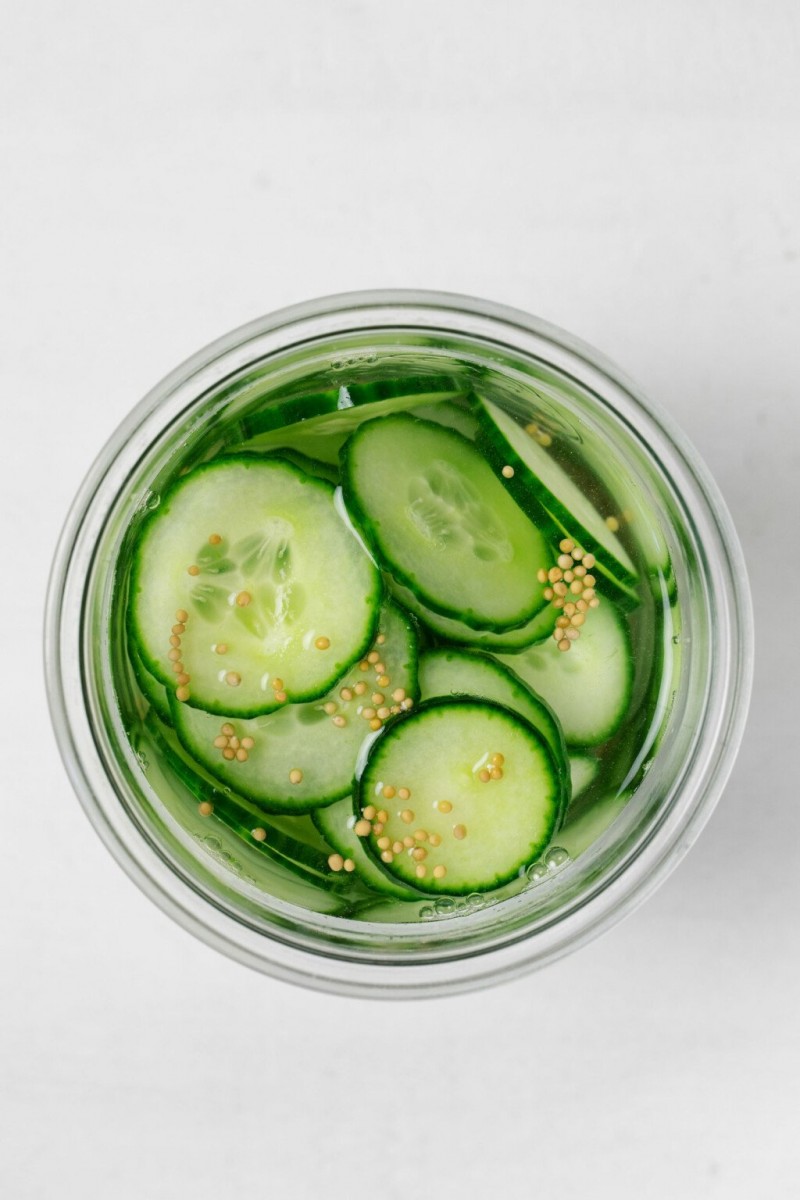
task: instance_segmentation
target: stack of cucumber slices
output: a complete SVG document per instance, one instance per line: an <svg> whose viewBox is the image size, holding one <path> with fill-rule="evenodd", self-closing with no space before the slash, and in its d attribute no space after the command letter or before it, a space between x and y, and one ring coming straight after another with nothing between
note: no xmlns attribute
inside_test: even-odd
<svg viewBox="0 0 800 1200"><path fill-rule="evenodd" d="M162 748L204 817L222 821L250 844L327 887L360 887L400 901L490 891L522 876L557 838L573 797L590 786L600 767L599 750L627 718L634 664L625 614L637 601L637 570L626 548L553 453L489 399L463 391L457 378L436 380L287 397L247 423L244 444L180 476L137 530L126 600L130 660Z"/></svg>

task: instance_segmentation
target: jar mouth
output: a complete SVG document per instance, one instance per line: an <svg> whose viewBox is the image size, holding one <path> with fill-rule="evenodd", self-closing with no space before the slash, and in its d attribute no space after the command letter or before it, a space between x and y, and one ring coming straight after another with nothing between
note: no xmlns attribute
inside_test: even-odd
<svg viewBox="0 0 800 1200"><path fill-rule="evenodd" d="M437 995L488 985L548 963L591 939L633 909L659 885L696 839L723 790L743 734L752 678L752 614L742 552L726 508L709 473L680 430L606 359L574 337L522 312L467 297L416 291L382 291L345 294L295 305L237 329L193 356L152 390L121 425L93 465L67 519L53 566L47 604L45 655L49 702L58 743L73 786L100 836L134 882L185 928L235 959L280 978L322 990L380 997ZM595 400L598 418L610 421L647 456L648 468L668 484L685 559L679 583L699 636L687 645L677 704L691 695L695 725L672 764L669 787L648 774L631 805L577 861L530 892L421 926L364 923L363 930L349 920L281 904L274 905L268 928L247 905L247 882L239 878L237 896L216 885L217 878L185 871L171 842L175 829L159 838L132 802L132 762L122 763L103 729L114 728L111 679L94 652L92 630L103 577L108 577L110 530L124 500L141 487L154 451L169 431L197 434L200 403L257 362L294 355L297 360L335 339L357 349L360 339L398 333L433 342L443 336L493 357L544 366Z"/></svg>

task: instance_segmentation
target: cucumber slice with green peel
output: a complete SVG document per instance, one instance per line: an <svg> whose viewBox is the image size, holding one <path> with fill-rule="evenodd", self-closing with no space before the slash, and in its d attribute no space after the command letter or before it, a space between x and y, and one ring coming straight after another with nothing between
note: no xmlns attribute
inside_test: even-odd
<svg viewBox="0 0 800 1200"><path fill-rule="evenodd" d="M135 649L131 647L129 656L136 682L142 694L150 706L161 720L171 724L172 720L168 692L165 686L160 682L147 670Z"/></svg>
<svg viewBox="0 0 800 1200"><path fill-rule="evenodd" d="M185 749L215 777L269 812L298 813L320 808L351 793L358 755L365 738L384 723L418 698L416 634L408 618L391 603L381 611L378 632L371 650L326 696L312 703L285 706L276 712L252 719L214 715L172 700L172 721Z"/></svg>
<svg viewBox="0 0 800 1200"><path fill-rule="evenodd" d="M596 608L589 611L579 637L566 652L561 651L553 638L513 656L499 655L500 661L515 671L524 682L547 701L559 718L568 746L595 746L607 740L622 723L627 715L633 680L633 661L630 635L624 618L607 599Z"/></svg>
<svg viewBox="0 0 800 1200"><path fill-rule="evenodd" d="M409 611L439 639L461 646L466 646L493 652L517 653L536 643L541 642L552 635L558 613L552 606L548 605L523 626L501 633L474 629L460 621L435 613L420 602L411 590L391 581L392 592L400 604Z"/></svg>
<svg viewBox="0 0 800 1200"><path fill-rule="evenodd" d="M287 447L313 458L338 466L340 450L351 435L363 425L383 417L441 403L462 397L463 393L456 390L438 390L432 390L397 394L371 403L354 404L347 389L340 389L339 403L305 419L294 418L291 422L271 426L264 432L255 433L244 444L246 449L272 451ZM297 413L302 410L303 404L298 401Z"/></svg>
<svg viewBox="0 0 800 1200"><path fill-rule="evenodd" d="M314 814L285 815L275 813L268 816L267 821L270 830L275 830L292 838L296 841L308 846L327 857L334 851L335 847L327 841L313 819Z"/></svg>
<svg viewBox="0 0 800 1200"><path fill-rule="evenodd" d="M422 403L426 403L428 397L461 395L459 383L454 377L443 375L431 375L343 385L312 392L301 381L285 386L265 395L263 405L246 416L243 421L246 436L254 436L356 407L370 406L396 400L414 402L416 397L422 396Z"/></svg>
<svg viewBox="0 0 800 1200"><path fill-rule="evenodd" d="M314 812L312 819L322 836L345 859L351 859L355 866L355 872L363 882L376 891L399 900L420 900L420 891L416 888L411 888L388 876L382 868L378 866L364 848L363 841L354 831L356 821L352 798L347 798Z"/></svg>
<svg viewBox="0 0 800 1200"><path fill-rule="evenodd" d="M586 495L555 459L550 449L531 436L510 416L497 406L477 397L476 412L480 427L479 442L498 474L505 468L513 470L505 485L523 509L536 521L550 517L563 536L573 539L584 551L593 553L597 560L595 568L608 582L636 595L637 570L625 547Z"/></svg>
<svg viewBox="0 0 800 1200"><path fill-rule="evenodd" d="M329 849L312 825L310 837L308 829L287 827L286 823L267 817L245 797L223 790L188 757L170 730L153 718L151 713L145 723L179 784L203 807L198 810L209 823L210 832L219 821L235 834L242 842L307 881L330 890L352 890L354 880L332 871L328 863Z"/></svg>
<svg viewBox="0 0 800 1200"><path fill-rule="evenodd" d="M141 528L134 554L130 606L130 629L145 667L183 702L212 713L245 717L271 712L288 702L311 700L324 695L373 641L382 593L381 575L337 510L331 485L305 474L283 459L244 455L218 460L197 468L176 483Z"/></svg>
<svg viewBox="0 0 800 1200"><path fill-rule="evenodd" d="M327 481L335 487L339 482L338 462L334 464L318 459L311 458L300 452L285 448L273 456L289 463L307 475ZM244 454L251 454L261 457L268 457L261 451L239 451L235 457L240 457Z"/></svg>
<svg viewBox="0 0 800 1200"><path fill-rule="evenodd" d="M483 699L431 700L395 722L376 738L364 765L353 804L357 822L364 821L364 844L379 866L395 879L430 893L458 895L490 890L514 878L548 846L561 812L562 782L544 738L508 709Z"/></svg>
<svg viewBox="0 0 800 1200"><path fill-rule="evenodd" d="M531 724L543 737L552 752L555 769L562 782L561 812L565 812L570 799L570 778L565 739L558 719L548 704L533 692L514 672L484 653L441 648L424 653L420 660L419 675L421 700L443 697L469 696L493 701L510 709Z"/></svg>
<svg viewBox="0 0 800 1200"><path fill-rule="evenodd" d="M411 589L424 606L476 629L500 631L525 625L544 605L543 587L536 574L551 562L546 540L507 493L475 446L456 432L402 413L364 424L343 447L341 464L343 496L353 521L380 561L399 583Z"/></svg>
<svg viewBox="0 0 800 1200"><path fill-rule="evenodd" d="M587 790L599 773L601 763L595 756L574 753L569 755L569 765L571 784L571 798L574 802Z"/></svg>

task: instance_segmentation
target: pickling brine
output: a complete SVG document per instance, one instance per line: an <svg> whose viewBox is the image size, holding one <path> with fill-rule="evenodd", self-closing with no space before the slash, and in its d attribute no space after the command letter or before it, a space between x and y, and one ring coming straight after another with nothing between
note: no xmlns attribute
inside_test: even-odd
<svg viewBox="0 0 800 1200"><path fill-rule="evenodd" d="M670 678L672 635L678 616L667 550L621 465L615 469L600 441L559 420L557 401L456 360L432 373L407 354L404 373L364 382L364 371L332 388L313 375L271 388L269 378L229 384L254 394L180 458L130 525L116 569L114 618L121 635L114 661L116 695L126 730L173 825L266 898L357 920L412 922L466 912L536 886L585 851L622 809L656 754Z"/></svg>

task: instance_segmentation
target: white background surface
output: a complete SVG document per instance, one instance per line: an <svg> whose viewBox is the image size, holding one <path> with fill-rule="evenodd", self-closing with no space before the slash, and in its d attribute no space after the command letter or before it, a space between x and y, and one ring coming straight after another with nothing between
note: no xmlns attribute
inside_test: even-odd
<svg viewBox="0 0 800 1200"><path fill-rule="evenodd" d="M563 1200L791 1197L798 1195L800 823L796 775L800 338L800 21L794 1L709 3L367 2L89 3L4 4L0 48L0 486L3 503L2 873L0 877L0 1194L4 1200L216 1200L220 1197L431 1196L444 1199L549 1193ZM569 960L512 986L454 1000L380 1005L308 994L251 974L195 942L142 897L105 852L72 796L49 733L38 653L45 574L65 510L94 454L131 406L165 372L216 335L267 310L314 295L372 286L427 286L488 296L535 312L599 345L680 421L715 473L740 528L752 575L760 644L752 720L730 787L698 846L656 897L627 922Z"/></svg>

